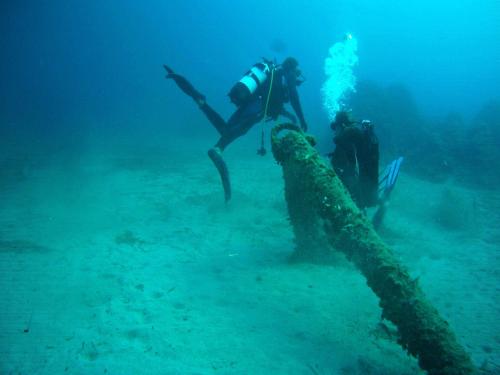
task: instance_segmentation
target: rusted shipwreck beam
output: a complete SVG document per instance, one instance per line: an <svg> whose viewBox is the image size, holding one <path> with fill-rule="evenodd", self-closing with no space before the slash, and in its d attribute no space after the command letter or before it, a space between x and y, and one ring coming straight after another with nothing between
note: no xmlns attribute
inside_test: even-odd
<svg viewBox="0 0 500 375"><path fill-rule="evenodd" d="M357 267L367 279L367 284L379 298L383 317L397 325L399 336L398 342L406 351L417 358L421 368L430 374L451 375L471 374L476 372L469 356L457 340L448 324L426 298L417 281L411 278L406 268L399 264L391 250L384 243L374 230L371 224L355 205L339 179L334 172L321 158L313 147L314 141L292 124L283 124L275 127L272 132L272 148L274 156L283 169L285 184L285 194L291 221L298 246L304 247L307 243L314 244L314 235L318 225L323 228L329 244L337 250L343 252ZM289 129L285 135L279 136L280 131Z"/></svg>

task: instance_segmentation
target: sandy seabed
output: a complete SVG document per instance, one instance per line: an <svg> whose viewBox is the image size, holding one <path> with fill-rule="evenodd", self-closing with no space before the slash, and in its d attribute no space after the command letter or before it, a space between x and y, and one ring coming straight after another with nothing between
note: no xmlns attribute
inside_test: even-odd
<svg viewBox="0 0 500 375"><path fill-rule="evenodd" d="M381 311L376 298L358 271L341 256L329 264L289 263L294 246L284 198L281 170L269 154L262 158L255 154L255 143L236 143L224 154L233 179L233 200L225 206L220 181L205 152L210 143L184 141L159 147L127 147L90 149L68 158L62 151L39 163L10 156L3 172L0 188L0 374L310 374L419 374L417 363L398 346L390 328L380 320ZM452 181L436 184L420 180L404 173L404 166L381 235L420 282L424 291L449 323L477 365L493 373L500 373L500 260L500 194L495 191L478 191L456 185Z"/></svg>

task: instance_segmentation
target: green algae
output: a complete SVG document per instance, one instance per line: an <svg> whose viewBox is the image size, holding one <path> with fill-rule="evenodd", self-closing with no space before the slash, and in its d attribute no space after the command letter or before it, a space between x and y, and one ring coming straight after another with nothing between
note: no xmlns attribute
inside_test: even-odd
<svg viewBox="0 0 500 375"><path fill-rule="evenodd" d="M396 325L399 334L398 343L410 354L417 358L421 368L431 374L455 375L472 374L475 370L470 357L459 343L448 324L426 298L417 281L411 278L407 269L399 263L390 249L380 238L365 215L358 209L334 171L328 167L314 148L314 139L292 124L281 124L272 129L272 151L277 162L282 166L285 183L285 196L297 246L303 258L308 246L314 243L319 233L323 231L326 235L330 250L335 249L344 253L349 260L353 262L366 278L368 285L378 297L383 317ZM286 134L280 137L278 133L288 130Z"/></svg>

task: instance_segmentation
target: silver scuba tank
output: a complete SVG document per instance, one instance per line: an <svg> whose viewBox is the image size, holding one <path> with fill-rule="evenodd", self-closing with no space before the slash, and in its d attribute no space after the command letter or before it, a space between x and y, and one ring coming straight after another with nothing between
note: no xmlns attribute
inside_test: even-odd
<svg viewBox="0 0 500 375"><path fill-rule="evenodd" d="M265 83L269 76L273 67L272 63L264 62L259 62L254 65L232 88L228 94L232 102L238 107L244 104L248 101L261 85Z"/></svg>

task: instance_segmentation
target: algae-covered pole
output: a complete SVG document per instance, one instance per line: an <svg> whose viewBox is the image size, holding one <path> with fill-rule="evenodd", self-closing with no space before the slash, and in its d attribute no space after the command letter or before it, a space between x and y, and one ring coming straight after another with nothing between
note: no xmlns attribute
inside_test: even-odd
<svg viewBox="0 0 500 375"><path fill-rule="evenodd" d="M453 375L474 373L474 367L469 356L458 342L448 324L426 298L417 281L412 279L405 267L399 264L392 252L383 242L374 230L371 224L355 205L333 170L326 165L312 145L311 139L301 132L299 128L290 124L283 124L275 127L272 132L272 150L277 162L282 165L285 183L285 193L294 232L302 242L308 237L303 232L309 233L311 210L315 211L320 222L322 222L329 242L334 248L344 253L360 270L366 278L368 285L380 299L383 317L393 322L398 328L400 345L418 360L420 367L430 374ZM280 138L279 133L285 129L291 130ZM306 218L301 217L301 212L308 212Z"/></svg>

